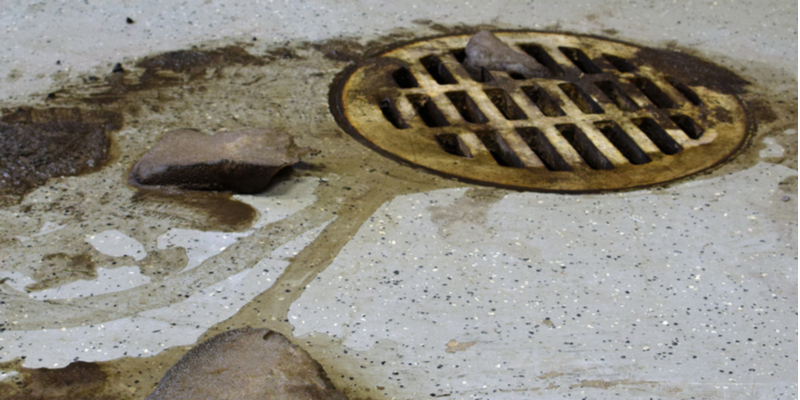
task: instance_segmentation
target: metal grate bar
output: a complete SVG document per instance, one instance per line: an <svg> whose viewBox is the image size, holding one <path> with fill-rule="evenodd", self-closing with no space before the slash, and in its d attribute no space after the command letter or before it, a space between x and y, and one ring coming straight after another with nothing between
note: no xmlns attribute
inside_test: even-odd
<svg viewBox="0 0 800 400"><path fill-rule="evenodd" d="M604 110L583 90L575 84L571 83L563 83L558 85L559 87L580 110L585 114L599 114L604 113Z"/></svg>
<svg viewBox="0 0 800 400"><path fill-rule="evenodd" d="M559 50L576 66L583 72L587 74L597 74L603 72L597 65L592 62L589 58L581 49L568 47L559 47Z"/></svg>
<svg viewBox="0 0 800 400"><path fill-rule="evenodd" d="M475 132L478 137L497 163L498 165L503 166L520 168L525 166L524 164L504 139L503 137L493 130L487 130Z"/></svg>
<svg viewBox="0 0 800 400"><path fill-rule="evenodd" d="M634 85L643 93L647 96L650 101L659 108L676 108L677 106L675 102L668 96L654 83L649 79L640 77L633 80Z"/></svg>
<svg viewBox="0 0 800 400"><path fill-rule="evenodd" d="M392 75L394 80L400 88L411 88L420 87L416 79L407 67L401 67L396 70Z"/></svg>
<svg viewBox="0 0 800 400"><path fill-rule="evenodd" d="M549 70L553 77L562 77L564 74L564 70L542 46L534 43L527 44L520 44L519 48L532 57L540 64Z"/></svg>
<svg viewBox="0 0 800 400"><path fill-rule="evenodd" d="M488 120L475 103L466 91L457 91L453 92L447 92L446 95L461 115L466 122L473 123L487 123Z"/></svg>
<svg viewBox="0 0 800 400"><path fill-rule="evenodd" d="M603 54L603 57L615 68L620 72L627 73L631 73L636 72L636 68L625 59L614 55L608 54Z"/></svg>
<svg viewBox="0 0 800 400"><path fill-rule="evenodd" d="M638 111L641 107L632 99L615 83L611 81L599 81L594 84L622 111Z"/></svg>
<svg viewBox="0 0 800 400"><path fill-rule="evenodd" d="M409 127L404 120L395 103L392 98L385 98L380 102L379 106L386 120L390 122L395 128L400 129L408 129Z"/></svg>
<svg viewBox="0 0 800 400"><path fill-rule="evenodd" d="M682 114L676 114L669 117L682 131L683 131L691 138L696 140L702 136L704 132L704 128L701 126L692 118Z"/></svg>
<svg viewBox="0 0 800 400"><path fill-rule="evenodd" d="M442 149L447 153L466 158L473 158L472 153L466 143L461 138L459 135L450 133L443 133L435 136L437 142Z"/></svg>
<svg viewBox="0 0 800 400"><path fill-rule="evenodd" d="M632 120L632 121L641 131L645 133L650 140L665 154L670 155L676 154L682 150L682 146L675 141L656 121L651 118L641 118Z"/></svg>
<svg viewBox="0 0 800 400"><path fill-rule="evenodd" d="M549 170L556 171L571 171L572 167L567 163L546 137L542 131L534 127L522 127L515 130L528 146L538 157Z"/></svg>
<svg viewBox="0 0 800 400"><path fill-rule="evenodd" d="M648 163L652 161L651 159L619 125L612 121L601 121L594 124L603 134L632 164L639 165Z"/></svg>
<svg viewBox="0 0 800 400"><path fill-rule="evenodd" d="M538 86L526 86L521 88L523 92L537 107L545 116L552 117L564 116L565 114L555 99L548 94L546 90Z"/></svg>
<svg viewBox="0 0 800 400"><path fill-rule="evenodd" d="M440 85L446 85L457 84L458 82L446 66L444 65L439 57L435 55L429 55L420 59L421 64L423 65L433 79Z"/></svg>
<svg viewBox="0 0 800 400"><path fill-rule="evenodd" d="M527 119L527 116L514 101L504 89L485 89L484 92L486 95L507 120L520 120Z"/></svg>
<svg viewBox="0 0 800 400"><path fill-rule="evenodd" d="M450 125L442 113L433 101L428 96L422 95L408 95L407 98L414 107L417 113L427 127L441 127Z"/></svg>
<svg viewBox="0 0 800 400"><path fill-rule="evenodd" d="M667 76L666 81L671 85L677 90L691 103L696 106L702 105L703 103L699 96L689 87L676 79Z"/></svg>
<svg viewBox="0 0 800 400"><path fill-rule="evenodd" d="M580 155L587 164L592 168L598 170L608 170L614 168L613 164L601 153L593 143L580 128L573 124L561 124L556 126L556 128Z"/></svg>

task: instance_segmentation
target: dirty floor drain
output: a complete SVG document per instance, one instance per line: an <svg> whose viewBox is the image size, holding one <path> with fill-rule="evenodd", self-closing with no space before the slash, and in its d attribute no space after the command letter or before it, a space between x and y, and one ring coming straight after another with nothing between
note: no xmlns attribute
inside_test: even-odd
<svg viewBox="0 0 800 400"><path fill-rule="evenodd" d="M447 36L413 43L387 52L356 67L331 90L332 109L340 125L351 134L360 137L391 156L438 173L471 182L521 189L566 192L601 191L647 186L682 178L722 163L741 147L749 131L744 110L735 94L690 78L693 69L709 68L709 63L683 55L676 58L677 66L649 63L639 53L649 49L590 37L534 32L497 32L496 36L514 49L529 54L549 71L549 77L528 79L518 74L484 70L470 74L463 64L469 35Z"/></svg>

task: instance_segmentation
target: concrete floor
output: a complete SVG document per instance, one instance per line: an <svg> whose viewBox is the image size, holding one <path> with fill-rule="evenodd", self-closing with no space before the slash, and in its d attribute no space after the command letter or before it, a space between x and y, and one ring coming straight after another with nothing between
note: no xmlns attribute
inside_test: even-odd
<svg viewBox="0 0 800 400"><path fill-rule="evenodd" d="M0 383L17 381L31 368L62 368L74 361L99 362L106 374L101 392L119 397L144 398L170 366L195 343L224 330L244 326L266 327L285 334L319 360L337 387L354 399L414 399L444 396L461 399L594 398L672 398L797 399L797 4L793 2L572 2L415 3L411 2L245 2L190 1L166 6L153 2L107 6L88 2L67 6L59 3L13 4L0 11L0 23L6 38L0 61L0 106L103 108L122 113L126 123L116 134L113 161L98 172L77 177L55 178L0 211L0 278L8 278L0 288ZM731 69L752 83L741 97L759 123L753 141L735 161L717 170L671 186L615 194L567 195L518 192L459 183L404 166L374 153L340 131L327 109L328 84L348 63L331 57L331 50L360 52L366 47L446 32L460 24L563 31L601 35L646 46L682 49ZM206 198L189 203L139 198L125 180L131 165L167 130L189 126L209 132L251 126L271 126L290 132L300 144L321 150L263 194L234 197L259 212L247 226L221 223ZM86 102L88 76L107 76L116 62L135 74L137 60L165 51L238 45L254 55L282 54L264 65L226 64L207 71L201 80L130 91L104 106ZM41 290L28 292L26 286L44 282L45 260L55 254L92 259L85 275L57 273Z"/></svg>

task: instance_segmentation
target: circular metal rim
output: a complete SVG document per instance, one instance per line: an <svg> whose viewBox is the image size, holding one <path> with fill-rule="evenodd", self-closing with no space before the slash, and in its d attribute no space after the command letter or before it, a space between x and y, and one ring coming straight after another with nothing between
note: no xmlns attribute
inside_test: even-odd
<svg viewBox="0 0 800 400"><path fill-rule="evenodd" d="M436 41L459 40L465 45L471 34L457 34L440 36L399 44L371 58L350 66L339 74L331 87L329 97L331 110L338 124L352 136L385 156L426 170L433 173L471 183L529 191L571 193L621 191L661 185L681 180L724 164L740 152L754 130L741 101L736 95L719 93L701 86L692 86L705 100L725 107L734 117L732 122L716 122L715 136L701 145L692 146L675 157L662 156L645 165L616 165L611 171L600 171L582 166L573 171L552 171L542 168L514 168L494 166L489 170L475 166L474 160L445 154L430 135L421 135L415 130L404 129L385 136L374 135L367 125L357 119L357 108L347 105L356 98L360 106L375 106L388 91L397 95L396 88L384 87L388 90L369 93L353 88L353 78L383 70L387 66L398 66L393 56L404 49L427 46ZM568 37L581 42L601 42L638 51L646 48L642 46L594 36L532 31L500 31L494 33L508 42L507 35L534 35ZM508 170L513 170L524 179L509 179ZM723 155L715 158L705 157L710 153ZM386 83L385 79L371 80ZM423 142L427 146L417 146Z"/></svg>

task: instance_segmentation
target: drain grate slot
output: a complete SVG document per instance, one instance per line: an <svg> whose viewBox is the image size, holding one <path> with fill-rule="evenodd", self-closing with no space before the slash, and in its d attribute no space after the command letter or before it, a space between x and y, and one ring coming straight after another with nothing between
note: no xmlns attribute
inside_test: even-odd
<svg viewBox="0 0 800 400"><path fill-rule="evenodd" d="M670 119L683 131L692 139L699 139L703 135L704 131L703 127L698 124L694 119L685 115L679 114L670 116Z"/></svg>
<svg viewBox="0 0 800 400"><path fill-rule="evenodd" d="M479 76L476 80L479 82L491 82L496 80L489 70L484 67L482 67L480 71L480 75Z"/></svg>
<svg viewBox="0 0 800 400"><path fill-rule="evenodd" d="M540 159L545 165L548 170L555 171L572 171L571 167L562 157L555 148L541 131L534 127L520 127L515 130L528 146Z"/></svg>
<svg viewBox="0 0 800 400"><path fill-rule="evenodd" d="M450 133L435 135L438 144L447 153L461 157L468 158L474 158L467 146L458 135Z"/></svg>
<svg viewBox="0 0 800 400"><path fill-rule="evenodd" d="M519 158L496 131L493 130L477 131L476 134L495 160L499 166L514 167L519 168L524 167L524 165Z"/></svg>
<svg viewBox="0 0 800 400"><path fill-rule="evenodd" d="M558 86L584 114L601 114L605 112L588 94L575 84L571 83L563 83Z"/></svg>
<svg viewBox="0 0 800 400"><path fill-rule="evenodd" d="M632 121L659 149L663 153L669 155L673 155L678 153L682 150L682 146L675 141L656 121L650 118L633 119Z"/></svg>
<svg viewBox="0 0 800 400"><path fill-rule="evenodd" d="M631 73L636 72L636 68L625 59L614 55L608 54L603 54L603 57L615 68L619 71L625 73Z"/></svg>
<svg viewBox="0 0 800 400"><path fill-rule="evenodd" d="M413 88L420 87L416 79L410 71L406 67L402 67L393 72L392 76L395 81L400 88Z"/></svg>
<svg viewBox="0 0 800 400"><path fill-rule="evenodd" d="M543 89L537 86L528 86L520 88L523 92L542 112L545 116L552 117L564 116L565 114L556 101Z"/></svg>
<svg viewBox="0 0 800 400"><path fill-rule="evenodd" d="M474 69L464 67L464 63L467 56L464 47L459 49L455 49L450 52L453 56L464 68L473 80L483 83L486 82L490 82L495 80L489 70L484 67L481 67L480 71L474 71Z"/></svg>
<svg viewBox="0 0 800 400"><path fill-rule="evenodd" d="M468 94L464 91L458 91L454 92L447 92L446 95L450 100L465 120L470 123L487 123L488 120Z"/></svg>
<svg viewBox="0 0 800 400"><path fill-rule="evenodd" d="M638 111L640 108L618 85L611 81L597 81L595 84L605 95L615 103L620 110L625 111Z"/></svg>
<svg viewBox="0 0 800 400"><path fill-rule="evenodd" d="M430 55L420 59L420 61L425 68L438 84L442 85L457 84L458 82L446 66L444 65L439 57L435 55Z"/></svg>
<svg viewBox="0 0 800 400"><path fill-rule="evenodd" d="M503 115L508 120L522 120L527 119L527 116L514 101L506 91L502 89L485 89L484 91L491 101Z"/></svg>
<svg viewBox="0 0 800 400"><path fill-rule="evenodd" d="M466 54L465 48L461 48L457 49L454 49L450 52L458 62L458 63L463 64L466 59L467 55Z"/></svg>
<svg viewBox="0 0 800 400"><path fill-rule="evenodd" d="M680 92L690 103L696 106L702 105L703 103L699 96L691 88L679 81L671 77L666 77L667 82Z"/></svg>
<svg viewBox="0 0 800 400"><path fill-rule="evenodd" d="M431 127L438 127L449 126L449 123L433 101L428 96L422 95L408 95L407 97L410 102L411 103L426 126Z"/></svg>
<svg viewBox="0 0 800 400"><path fill-rule="evenodd" d="M645 164L651 162L652 160L619 125L612 121L599 121L594 124L603 134L632 164L637 165Z"/></svg>
<svg viewBox="0 0 800 400"><path fill-rule="evenodd" d="M523 44L519 45L520 49L535 59L540 64L547 68L554 77L559 77L563 76L564 72L562 68L547 52L543 47L537 44L531 44Z"/></svg>
<svg viewBox="0 0 800 400"><path fill-rule="evenodd" d="M585 134L582 130L575 125L571 124L560 124L555 127L572 146L590 167L596 170L609 170L614 168L613 164L607 159Z"/></svg>
<svg viewBox="0 0 800 400"><path fill-rule="evenodd" d="M408 129L409 127L403 119L393 100L390 98L386 98L379 103L379 106L386 120L390 122L395 128L400 129Z"/></svg>
<svg viewBox="0 0 800 400"><path fill-rule="evenodd" d="M660 89L657 85L647 78L638 78L633 80L634 85L643 93L647 96L650 101L659 108L676 108L675 102Z"/></svg>
<svg viewBox="0 0 800 400"><path fill-rule="evenodd" d="M583 72L587 74L595 74L603 72L599 67L590 60L583 51L577 48L565 47L559 47L559 50Z"/></svg>

